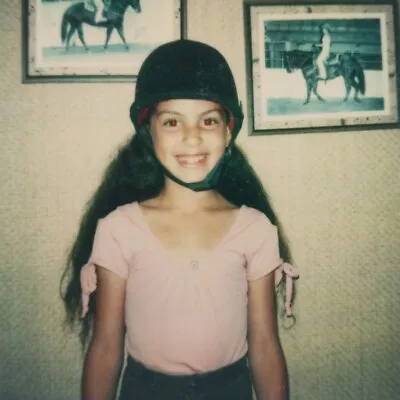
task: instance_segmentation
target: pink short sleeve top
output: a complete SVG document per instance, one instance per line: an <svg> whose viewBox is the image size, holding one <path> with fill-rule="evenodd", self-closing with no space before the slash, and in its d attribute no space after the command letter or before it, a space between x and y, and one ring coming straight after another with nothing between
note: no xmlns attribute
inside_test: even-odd
<svg viewBox="0 0 400 400"><path fill-rule="evenodd" d="M234 223L218 246L204 256L197 259L177 259L165 249L152 233L137 202L119 207L98 223L90 262L112 271L127 281L126 294L125 321L127 330L126 344L128 353L150 368L170 374L187 374L211 371L232 363L244 356L247 351L247 296L248 282L262 277L276 269L282 262L279 255L277 230L264 214L250 207L242 206Z"/></svg>

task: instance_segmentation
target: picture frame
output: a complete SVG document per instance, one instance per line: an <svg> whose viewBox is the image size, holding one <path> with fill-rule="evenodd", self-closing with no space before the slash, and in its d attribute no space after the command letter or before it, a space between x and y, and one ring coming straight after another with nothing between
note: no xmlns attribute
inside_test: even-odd
<svg viewBox="0 0 400 400"><path fill-rule="evenodd" d="M262 135L397 128L399 124L399 76L398 13L396 0L383 0L315 1L311 3L301 0L289 3L254 0L243 0L247 82L249 135Z"/></svg>
<svg viewBox="0 0 400 400"><path fill-rule="evenodd" d="M77 82L135 82L142 62L153 49L166 42L186 37L186 0L100 0L104 6L104 13L97 9L96 0L22 0L22 83ZM107 42L107 30L111 31Z"/></svg>

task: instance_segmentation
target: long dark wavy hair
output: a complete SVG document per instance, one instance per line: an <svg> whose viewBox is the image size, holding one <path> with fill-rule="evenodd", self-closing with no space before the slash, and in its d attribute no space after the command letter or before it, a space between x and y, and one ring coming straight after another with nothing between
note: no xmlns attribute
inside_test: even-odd
<svg viewBox="0 0 400 400"><path fill-rule="evenodd" d="M86 206L77 235L68 255L66 268L62 276L60 289L67 315L66 322L73 327L79 325L81 342L84 349L90 334L94 315L94 306L95 292L90 296L89 310L85 317L81 319L81 294L80 273L81 269L88 261L92 248L97 222L119 206L136 201L143 201L157 196L164 187L164 174L162 168L149 149L144 143L140 135L133 135L129 141L121 147L115 157L106 170L100 185ZM262 184L244 154L234 143L231 149L231 154L224 165L216 190L228 201L237 206L245 205L256 209L265 214L274 225L278 227L280 255L283 260L291 263L291 255L280 224ZM280 291L284 290L282 284Z"/></svg>

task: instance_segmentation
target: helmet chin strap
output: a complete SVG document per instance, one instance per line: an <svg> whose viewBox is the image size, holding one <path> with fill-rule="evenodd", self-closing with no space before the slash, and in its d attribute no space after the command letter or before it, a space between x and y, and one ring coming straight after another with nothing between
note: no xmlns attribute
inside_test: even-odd
<svg viewBox="0 0 400 400"><path fill-rule="evenodd" d="M226 159L230 157L231 151L232 138L226 149L223 154L216 164L203 180L191 183L185 182L180 179L171 173L159 160L156 155L154 151L153 143L149 132L148 131L147 127L143 127L140 131L140 136L144 139L143 142L144 142L154 158L159 163L163 170L165 175L173 181L178 184L196 192L211 190L215 188L217 184Z"/></svg>

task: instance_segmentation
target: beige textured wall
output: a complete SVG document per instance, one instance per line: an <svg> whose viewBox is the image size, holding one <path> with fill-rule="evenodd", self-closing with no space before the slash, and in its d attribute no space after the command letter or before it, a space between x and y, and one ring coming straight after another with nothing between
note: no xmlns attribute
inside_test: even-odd
<svg viewBox="0 0 400 400"><path fill-rule="evenodd" d="M298 323L294 329L281 333L290 371L293 399L376 400L400 398L400 355L398 305L400 301L400 184L400 130L262 137L247 137L246 127L241 134L240 140L268 188L291 242L296 262L302 271L297 304ZM58 297L58 284L66 249L73 237L84 202L97 184L100 175L115 147L129 135L131 130L127 111L135 88L130 84L48 84L22 85L20 74L20 4L18 0L3 1L0 16L0 177L1 259L0 280L0 400L74 400L78 398L81 360L77 338L62 329L62 305ZM226 55L234 70L242 100L246 98L246 86L242 16L242 0L189 0L188 36L214 44Z"/></svg>

